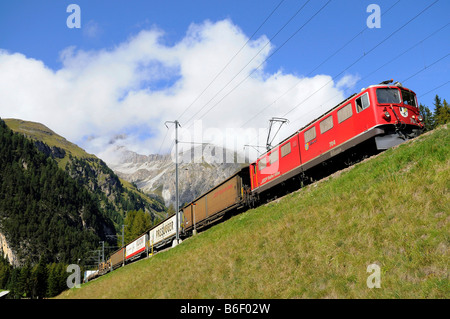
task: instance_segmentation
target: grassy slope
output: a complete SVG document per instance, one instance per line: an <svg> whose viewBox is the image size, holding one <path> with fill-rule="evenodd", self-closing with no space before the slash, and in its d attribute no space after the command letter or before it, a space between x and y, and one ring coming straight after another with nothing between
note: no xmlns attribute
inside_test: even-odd
<svg viewBox="0 0 450 319"><path fill-rule="evenodd" d="M62 298L450 298L448 267L449 263L450 161L450 136L446 126L434 131L312 185L264 206L250 210L191 238L175 248L117 270L94 281L61 294ZM368 264L377 263L381 268L381 289L369 289L366 284Z"/></svg>

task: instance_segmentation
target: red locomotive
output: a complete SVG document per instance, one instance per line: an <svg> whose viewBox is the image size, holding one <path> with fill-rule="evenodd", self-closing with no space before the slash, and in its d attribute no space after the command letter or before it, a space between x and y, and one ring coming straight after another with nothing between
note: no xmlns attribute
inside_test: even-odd
<svg viewBox="0 0 450 319"><path fill-rule="evenodd" d="M399 144L405 140L419 135L423 128L422 119L420 115L415 93L404 87L398 82L392 85L393 79L369 87L351 96L323 115L299 130L263 155L250 165L251 192L259 194L269 190L277 185L297 176L301 178L318 173L322 170L327 171L321 164L336 165L341 166L345 163L351 162L353 157L386 149Z"/></svg>

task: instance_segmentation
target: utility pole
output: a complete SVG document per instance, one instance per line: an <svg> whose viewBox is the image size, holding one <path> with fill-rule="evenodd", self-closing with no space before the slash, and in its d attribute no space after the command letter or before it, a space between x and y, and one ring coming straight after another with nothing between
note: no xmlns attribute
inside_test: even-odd
<svg viewBox="0 0 450 319"><path fill-rule="evenodd" d="M175 210L176 218L176 244L180 243L179 242L179 203L178 182L178 127L182 127L181 126L177 120L173 121L166 121L165 124L168 129L167 123L171 123L175 125L175 147L176 167L176 206Z"/></svg>
<svg viewBox="0 0 450 319"><path fill-rule="evenodd" d="M191 211L193 222L193 235L196 235L197 233L196 227L195 210L195 206L198 204L194 203L191 203Z"/></svg>
<svg viewBox="0 0 450 319"><path fill-rule="evenodd" d="M123 223L122 228L122 250L123 258L123 262L122 266L126 265L125 264L125 254L124 239L124 227L129 225L124 225Z"/></svg>
<svg viewBox="0 0 450 319"><path fill-rule="evenodd" d="M104 241L100 241L99 243L102 243L102 262L104 262Z"/></svg>

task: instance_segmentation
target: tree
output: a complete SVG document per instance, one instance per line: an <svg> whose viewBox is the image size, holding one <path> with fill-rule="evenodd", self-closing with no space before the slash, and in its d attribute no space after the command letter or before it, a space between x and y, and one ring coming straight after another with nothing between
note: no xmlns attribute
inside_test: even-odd
<svg viewBox="0 0 450 319"><path fill-rule="evenodd" d="M441 125L450 122L450 107L446 100L444 98L443 103L440 103L440 100L436 94L435 105L435 113L434 118L435 122L435 126Z"/></svg>
<svg viewBox="0 0 450 319"><path fill-rule="evenodd" d="M38 264L33 267L31 278L32 278L32 294L34 298L42 299L43 298L47 296L47 287L48 277L47 268L45 263L44 258L41 258Z"/></svg>
<svg viewBox="0 0 450 319"><path fill-rule="evenodd" d="M48 273L47 296L52 297L57 295L66 289L67 289L67 284L66 282L67 278L67 274L66 269L67 269L67 265L60 263L53 263L47 266Z"/></svg>
<svg viewBox="0 0 450 319"><path fill-rule="evenodd" d="M138 211L132 210L127 212L127 216L124 220L124 224L129 226L125 228L125 233L124 235L125 239L125 243L128 243L143 233L151 228L152 222L150 214L144 212L144 211L140 210Z"/></svg>
<svg viewBox="0 0 450 319"><path fill-rule="evenodd" d="M436 95L433 103L435 107L434 112L434 119L436 123L436 118L440 116L442 108L442 105L440 97L437 95ZM436 124L435 122L435 126L437 126Z"/></svg>
<svg viewBox="0 0 450 319"><path fill-rule="evenodd" d="M18 284L18 289L20 296L20 297L29 298L31 297L32 286L31 281L31 266L28 264L21 268L19 276L17 286Z"/></svg>
<svg viewBox="0 0 450 319"><path fill-rule="evenodd" d="M421 104L419 105L420 115L422 116L424 125L425 126L425 130L428 131L432 130L434 127L433 113L432 113L428 107Z"/></svg>

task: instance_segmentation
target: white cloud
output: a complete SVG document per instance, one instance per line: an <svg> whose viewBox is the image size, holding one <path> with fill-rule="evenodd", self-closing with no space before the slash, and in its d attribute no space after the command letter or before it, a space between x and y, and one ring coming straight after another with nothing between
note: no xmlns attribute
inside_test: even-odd
<svg viewBox="0 0 450 319"><path fill-rule="evenodd" d="M210 83L248 39L237 26L228 20L191 25L184 38L173 46L163 45L164 33L158 29L144 30L112 49L95 51L85 51L70 47L61 51L62 68L55 71L48 68L42 62L18 53L0 52L0 117L5 118L11 117L40 122L94 154L101 156L112 146L111 141L125 145L131 149L146 154L158 152L166 132L165 121L177 119ZM335 85L330 76L320 75L310 78L302 78L280 72L270 74L264 71L264 67L250 75L267 57L273 48L264 35L250 42L179 120L193 137L193 120L186 123L200 108L205 108L194 118L199 119L212 106L217 105L202 118L203 142L208 140L207 133L217 128L211 141L222 144L227 140L237 144L236 149L241 151L244 144L265 145L267 122L273 116L282 116L298 105L288 116L291 123L280 131L279 138L285 137L333 106L344 98L343 90L354 85L355 77L347 76ZM169 147L172 136L166 136L165 149ZM244 128L255 136L245 138ZM235 86L249 76L245 81L225 97ZM125 134L126 138L114 139L118 134ZM260 116L255 117L263 108L267 108ZM241 128L244 123L251 119L249 123Z"/></svg>

